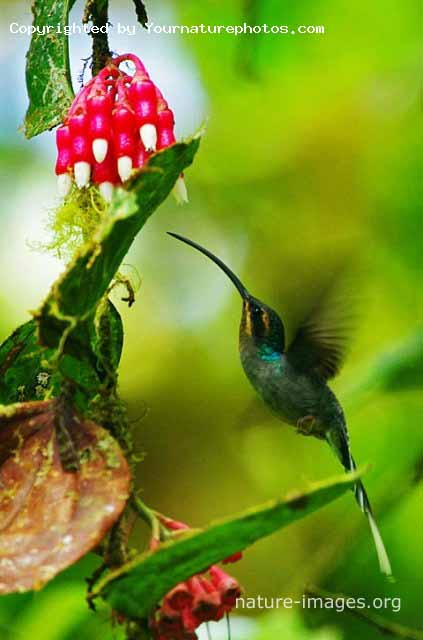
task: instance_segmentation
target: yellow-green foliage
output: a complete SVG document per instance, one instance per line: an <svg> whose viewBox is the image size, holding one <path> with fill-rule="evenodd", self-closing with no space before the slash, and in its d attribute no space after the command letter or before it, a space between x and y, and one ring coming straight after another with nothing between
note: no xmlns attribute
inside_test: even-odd
<svg viewBox="0 0 423 640"><path fill-rule="evenodd" d="M60 259L66 259L72 256L74 252L92 233L105 213L107 205L96 187L91 187L84 189L73 187L71 192L57 209L50 212L47 228L51 236L48 242L41 245L42 250L53 252Z"/></svg>

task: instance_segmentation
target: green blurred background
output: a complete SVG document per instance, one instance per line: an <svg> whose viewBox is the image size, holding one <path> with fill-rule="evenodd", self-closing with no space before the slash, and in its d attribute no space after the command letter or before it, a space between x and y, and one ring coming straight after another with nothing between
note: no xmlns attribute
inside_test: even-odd
<svg viewBox="0 0 423 640"><path fill-rule="evenodd" d="M350 494L311 517L255 545L233 569L249 596L298 596L307 582L357 597L401 597L401 612L379 611L386 618L414 627L422 626L421 595L423 587L422 490L415 477L422 452L423 402L418 382L401 391L379 390L374 360L398 346L422 325L423 226L421 210L421 115L418 108L422 42L417 4L377 0L371 3L336 0L283 2L147 2L154 24L236 24L325 25L325 35L157 35L139 31L135 37L111 35L112 50L138 53L176 112L178 136L190 135L207 119L207 130L194 166L185 173L191 204L180 209L170 197L137 238L122 271L140 285L136 304L129 311L116 295L126 334L119 389L128 406L139 451L145 453L137 477L147 503L195 527L341 471L327 446L299 436L250 404L255 397L241 369L236 346L241 301L217 268L164 234L169 229L195 238L229 263L256 295L281 311L289 327L320 274L324 274L344 252L358 256L360 267L353 293L360 301L359 325L346 367L333 387L345 403L356 460L374 464L365 481L391 558L397 582L389 584L379 575L371 535ZM54 256L33 250L33 243L47 240L46 221L55 204L54 135L50 132L28 142L17 131L25 113L24 57L29 38L9 35L9 23L31 24L30 3L2 2L1 138L2 198L0 245L0 332L2 340L37 307L63 265ZM1 639L88 640L121 636L119 630L109 631L109 612L89 613L83 600L83 579L97 563L89 556L63 574L40 593L6 597L0 601L0 635ZM235 640L272 638L333 640L380 637L375 629L347 613L305 611L300 608L269 615L259 611L244 612L233 624ZM90 50L90 37L70 37L74 80ZM131 3L112 2L111 21L135 25ZM212 625L213 639L226 638L226 629ZM373 393L363 392L370 370L375 382ZM79 22L82 10L78 1L70 19Z"/></svg>

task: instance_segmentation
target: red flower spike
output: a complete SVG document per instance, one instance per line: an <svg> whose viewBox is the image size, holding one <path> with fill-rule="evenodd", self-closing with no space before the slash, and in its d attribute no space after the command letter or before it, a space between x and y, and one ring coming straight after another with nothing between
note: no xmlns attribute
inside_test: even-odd
<svg viewBox="0 0 423 640"><path fill-rule="evenodd" d="M114 58L76 95L62 127L58 131L56 139L58 153L56 170L60 195L66 196L71 187L72 167L76 186L82 188L88 185L91 175L94 183L99 185L100 191L107 201L112 197L113 185L126 181L130 177L133 168L143 167L148 161L150 153L175 143L173 115L160 91L151 80L141 61L132 54L125 54ZM179 179L175 192L180 202L187 200L185 185ZM126 61L132 62L136 68L133 77L120 70L119 65Z"/></svg>
<svg viewBox="0 0 423 640"><path fill-rule="evenodd" d="M240 587L237 581L214 564L208 569L175 586L165 597L150 622L154 640L193 640L197 638L195 631L202 623L221 620L227 612L231 611L241 593ZM182 531L189 528L186 524L159 514L157 516L162 525L171 531ZM225 561L232 561L239 560L243 553L239 552L229 557Z"/></svg>

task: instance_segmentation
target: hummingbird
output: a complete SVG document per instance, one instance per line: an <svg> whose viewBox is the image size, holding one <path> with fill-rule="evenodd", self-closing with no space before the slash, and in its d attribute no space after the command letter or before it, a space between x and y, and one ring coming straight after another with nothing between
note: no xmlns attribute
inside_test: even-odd
<svg viewBox="0 0 423 640"><path fill-rule="evenodd" d="M209 258L226 274L240 294L242 301L242 314L239 333L239 349L242 366L246 375L253 387L276 416L284 422L295 427L299 433L326 441L348 473L357 469L351 452L346 419L342 406L327 383L339 373L346 353L344 332L341 324L337 326L328 304L327 298L323 295L299 324L291 341L287 346L284 324L276 311L249 293L241 281L221 259L197 243L176 233L168 232L172 236L197 250ZM388 577L392 576L391 565L365 489L361 480L357 480L353 489L356 501L367 518L374 541L381 572Z"/></svg>

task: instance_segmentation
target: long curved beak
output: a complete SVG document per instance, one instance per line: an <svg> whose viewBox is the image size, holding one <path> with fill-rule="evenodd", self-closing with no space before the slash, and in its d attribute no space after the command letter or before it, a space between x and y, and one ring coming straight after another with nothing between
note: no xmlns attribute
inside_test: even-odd
<svg viewBox="0 0 423 640"><path fill-rule="evenodd" d="M233 283L237 289L241 296L244 301L251 296L250 295L245 287L239 279L219 258L203 247L195 242L187 238L172 232L167 232L169 235L174 237L192 247L196 249L205 255L220 267L220 268L229 278Z"/></svg>

